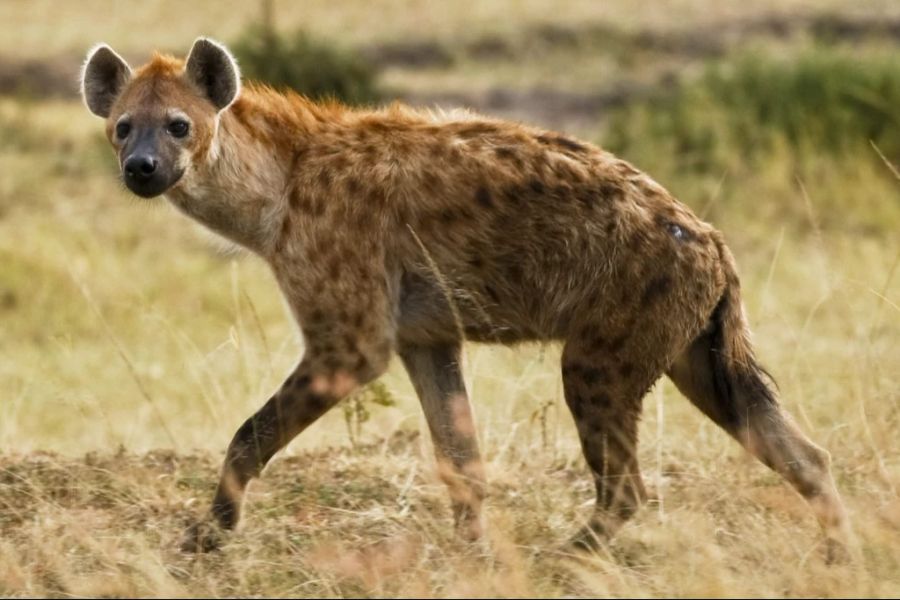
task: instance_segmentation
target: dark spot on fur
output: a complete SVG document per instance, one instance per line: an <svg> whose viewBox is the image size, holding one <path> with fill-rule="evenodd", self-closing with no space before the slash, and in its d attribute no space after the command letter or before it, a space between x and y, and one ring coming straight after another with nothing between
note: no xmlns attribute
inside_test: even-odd
<svg viewBox="0 0 900 600"><path fill-rule="evenodd" d="M479 186L475 194L475 198L477 202L481 207L485 209L489 209L493 207L493 200L489 191L485 186Z"/></svg>
<svg viewBox="0 0 900 600"><path fill-rule="evenodd" d="M597 190L599 195L603 198L610 201L619 201L623 199L625 195L623 189L617 184L608 181L600 184Z"/></svg>
<svg viewBox="0 0 900 600"><path fill-rule="evenodd" d="M583 145L570 139L560 136L555 139L556 143L560 146L568 150L573 152L580 153L587 152L587 148Z"/></svg>
<svg viewBox="0 0 900 600"><path fill-rule="evenodd" d="M521 159L515 149L510 147L503 146L495 148L494 153L500 159L512 161L517 167L521 167L522 163Z"/></svg>
<svg viewBox="0 0 900 600"><path fill-rule="evenodd" d="M570 152L574 152L579 153L588 151L587 147L562 135L553 135L541 134L535 138L537 141L546 146L558 146Z"/></svg>
<svg viewBox="0 0 900 600"><path fill-rule="evenodd" d="M503 197L511 204L520 207L523 203L522 191L516 187L507 189L503 194Z"/></svg>
<svg viewBox="0 0 900 600"><path fill-rule="evenodd" d="M292 222L289 216L285 216L282 222L281 227L280 241L284 241L285 238L289 237L291 232L292 226Z"/></svg>
<svg viewBox="0 0 900 600"><path fill-rule="evenodd" d="M641 297L640 301L641 307L646 307L658 300L669 292L672 286L672 278L668 274L654 278L645 289Z"/></svg>
<svg viewBox="0 0 900 600"><path fill-rule="evenodd" d="M467 125L460 129L458 133L459 136L467 139L484 135L496 133L498 130L496 126L485 123L475 123L477 124Z"/></svg>
<svg viewBox="0 0 900 600"><path fill-rule="evenodd" d="M493 287L488 285L489 286L485 286L485 292L491 299L494 303L499 303L500 299L496 291Z"/></svg>
<svg viewBox="0 0 900 600"><path fill-rule="evenodd" d="M544 193L545 189L543 182L533 177L528 184L532 192L539 195Z"/></svg>
<svg viewBox="0 0 900 600"><path fill-rule="evenodd" d="M571 187L563 182L559 184L554 186L550 190L549 195L557 199L563 199L567 198L571 196Z"/></svg>
<svg viewBox="0 0 900 600"><path fill-rule="evenodd" d="M348 177L345 182L345 186L348 194L354 195L358 193L362 187L359 181L356 177Z"/></svg>
<svg viewBox="0 0 900 600"><path fill-rule="evenodd" d="M586 367L582 369L581 377L587 385L592 386L598 383L608 383L609 377L607 372L604 368Z"/></svg>
<svg viewBox="0 0 900 600"><path fill-rule="evenodd" d="M331 187L332 181L332 177L330 172L326 169L320 169L317 175L317 179L318 185L327 190Z"/></svg>
<svg viewBox="0 0 900 600"><path fill-rule="evenodd" d="M445 225L449 225L458 219L458 214L451 208L446 208L440 211L439 216L440 221Z"/></svg>
<svg viewBox="0 0 900 600"><path fill-rule="evenodd" d="M306 405L314 412L320 412L325 410L329 407L331 403L327 397L323 395L310 392L306 396Z"/></svg>
<svg viewBox="0 0 900 600"><path fill-rule="evenodd" d="M630 377L634 371L634 365L627 362L625 362L618 366L618 371L621 377L626 378Z"/></svg>
<svg viewBox="0 0 900 600"><path fill-rule="evenodd" d="M537 136L536 140L540 143L546 146L557 146L569 151L577 153L582 153L587 151L587 148L583 145L563 136L552 136L543 134Z"/></svg>
<svg viewBox="0 0 900 600"><path fill-rule="evenodd" d="M607 346L609 350L613 352L617 352L621 350L624 346L627 339L627 335L620 335L611 340Z"/></svg>
<svg viewBox="0 0 900 600"><path fill-rule="evenodd" d="M357 354L357 357L353 365L353 371L356 373L360 373L366 370L369 365L369 361L365 356L361 354Z"/></svg>
<svg viewBox="0 0 900 600"><path fill-rule="evenodd" d="M481 270L484 266L484 261L480 256L476 255L470 258L468 262L470 266L477 270Z"/></svg>
<svg viewBox="0 0 900 600"><path fill-rule="evenodd" d="M578 187L574 194L575 199L586 208L590 208L594 203L596 199L594 192L589 189L582 187Z"/></svg>

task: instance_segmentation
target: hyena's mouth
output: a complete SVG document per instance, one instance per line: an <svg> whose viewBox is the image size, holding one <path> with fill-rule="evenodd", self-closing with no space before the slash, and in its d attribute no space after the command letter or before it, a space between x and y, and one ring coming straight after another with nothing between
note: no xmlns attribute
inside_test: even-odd
<svg viewBox="0 0 900 600"><path fill-rule="evenodd" d="M127 188L133 193L144 198L152 198L160 195L177 183L183 174L182 170L165 172L167 171L156 169L149 173L132 170L125 168L122 172L122 178Z"/></svg>

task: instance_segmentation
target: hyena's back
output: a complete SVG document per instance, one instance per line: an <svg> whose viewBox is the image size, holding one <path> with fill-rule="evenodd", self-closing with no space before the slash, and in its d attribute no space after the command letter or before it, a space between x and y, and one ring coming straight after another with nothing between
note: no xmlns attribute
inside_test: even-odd
<svg viewBox="0 0 900 600"><path fill-rule="evenodd" d="M357 123L355 135L345 135L340 161L368 168L335 181L330 175L335 157L327 146L311 152L303 176L305 189L316 180L351 189L364 183L368 191L362 199L348 193L347 202L364 204L369 213L357 234L364 238L366 226L389 223L393 232L386 237L389 255L395 256L400 288L399 340L426 342L457 338L461 327L467 339L490 342L569 338L585 329L609 341L612 351L643 322L665 322L672 340L648 339L638 345L653 347L689 342L707 322L724 288L716 232L645 175L601 149L543 132L491 120L442 124L389 120Z"/></svg>

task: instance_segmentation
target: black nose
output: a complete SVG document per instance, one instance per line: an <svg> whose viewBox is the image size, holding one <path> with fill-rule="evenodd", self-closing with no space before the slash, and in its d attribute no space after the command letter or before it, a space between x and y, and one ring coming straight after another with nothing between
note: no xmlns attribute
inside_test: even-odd
<svg viewBox="0 0 900 600"><path fill-rule="evenodd" d="M155 157L144 154L139 155L132 155L125 160L124 165L124 170L127 177L135 181L144 182L149 180L155 172L159 163Z"/></svg>

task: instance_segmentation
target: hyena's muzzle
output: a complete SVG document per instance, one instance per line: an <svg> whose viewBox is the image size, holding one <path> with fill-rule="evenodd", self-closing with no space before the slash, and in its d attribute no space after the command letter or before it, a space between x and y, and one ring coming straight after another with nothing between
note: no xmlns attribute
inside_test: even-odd
<svg viewBox="0 0 900 600"><path fill-rule="evenodd" d="M132 129L127 136L127 141L121 152L121 167L123 180L130 191L142 197L149 198L162 194L179 180L184 170L178 167L177 153L171 151L169 145L161 142L160 138L169 134L157 126L136 127L126 122L120 122L117 126L117 133L123 133L126 128Z"/></svg>

